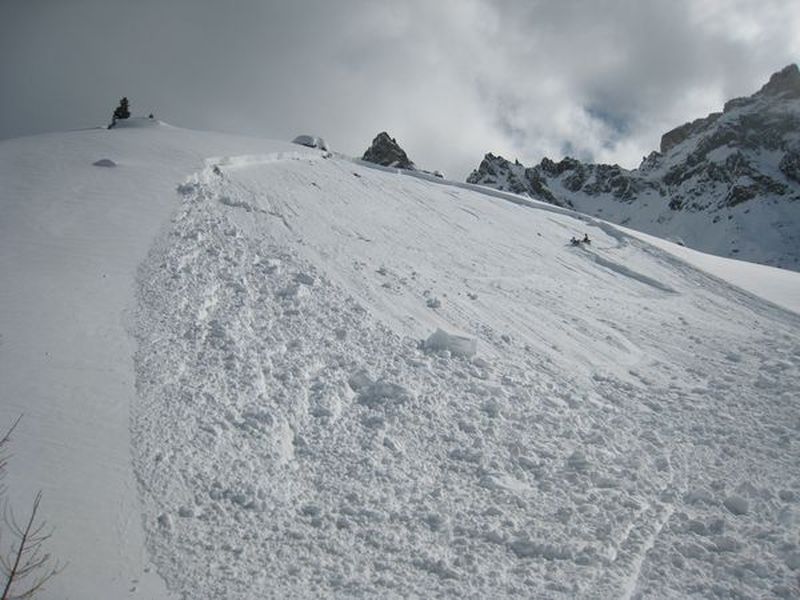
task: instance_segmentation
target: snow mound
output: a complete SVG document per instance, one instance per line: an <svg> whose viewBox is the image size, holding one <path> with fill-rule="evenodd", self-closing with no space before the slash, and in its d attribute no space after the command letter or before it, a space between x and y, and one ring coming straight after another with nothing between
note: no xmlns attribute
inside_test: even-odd
<svg viewBox="0 0 800 600"><path fill-rule="evenodd" d="M315 136L303 134L296 137L291 141L293 143L313 148L317 148L326 151L330 151L327 142L323 138Z"/></svg>
<svg viewBox="0 0 800 600"><path fill-rule="evenodd" d="M107 158L103 158L96 161L92 163L93 166L104 167L116 167L117 163L112 160Z"/></svg>

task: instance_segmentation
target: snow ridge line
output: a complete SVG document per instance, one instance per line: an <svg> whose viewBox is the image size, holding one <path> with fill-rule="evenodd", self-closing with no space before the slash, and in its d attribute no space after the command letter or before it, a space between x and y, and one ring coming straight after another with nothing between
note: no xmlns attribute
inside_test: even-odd
<svg viewBox="0 0 800 600"><path fill-rule="evenodd" d="M204 162L207 168L211 168L218 167L232 170L256 166L261 166L277 162L289 160L309 160L313 161L320 160L327 157L328 153L311 149L306 150L289 151L259 154L227 155L229 156L208 157Z"/></svg>

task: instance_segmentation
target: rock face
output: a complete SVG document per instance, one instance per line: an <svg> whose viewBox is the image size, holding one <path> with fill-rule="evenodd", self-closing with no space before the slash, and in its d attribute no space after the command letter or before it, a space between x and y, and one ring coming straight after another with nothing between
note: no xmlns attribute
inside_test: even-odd
<svg viewBox="0 0 800 600"><path fill-rule="evenodd" d="M711 253L800 270L800 70L792 64L772 76L767 84L751 96L727 101L723 110L681 125L663 135L659 152L651 152L636 169L628 170L617 165L585 164L571 157L555 162L547 158L531 168L489 153L467 180L567 207L666 238L678 238L689 246Z"/></svg>
<svg viewBox="0 0 800 600"><path fill-rule="evenodd" d="M394 138L391 138L385 131L378 134L374 139L371 145L365 152L362 158L363 160L384 166L392 167L411 170L415 170L415 165L408 157L404 150L398 144Z"/></svg>
<svg viewBox="0 0 800 600"><path fill-rule="evenodd" d="M660 144L660 152L663 154L689 137L703 131L706 128L714 123L723 113L718 112L709 114L707 117L697 119L679 126L663 135Z"/></svg>

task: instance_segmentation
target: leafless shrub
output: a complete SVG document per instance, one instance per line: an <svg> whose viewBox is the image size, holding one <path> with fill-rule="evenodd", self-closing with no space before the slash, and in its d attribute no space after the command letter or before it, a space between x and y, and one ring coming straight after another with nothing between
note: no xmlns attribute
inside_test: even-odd
<svg viewBox="0 0 800 600"><path fill-rule="evenodd" d="M20 416L0 439L0 494L2 498L4 527L0 532L0 573L5 582L0 582L3 588L0 600L20 600L33 598L51 578L63 569L44 548L52 533L46 522L38 517L42 495L39 491L35 497L28 518L21 522L16 517L6 497L7 489L3 481L10 456L8 448L12 433L19 423Z"/></svg>

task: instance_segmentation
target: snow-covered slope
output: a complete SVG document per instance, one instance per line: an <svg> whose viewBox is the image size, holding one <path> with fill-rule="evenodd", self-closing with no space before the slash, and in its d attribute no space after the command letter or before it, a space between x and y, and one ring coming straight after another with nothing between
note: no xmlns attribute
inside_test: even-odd
<svg viewBox="0 0 800 600"><path fill-rule="evenodd" d="M17 513L27 509L37 488L44 491L42 511L56 530L48 549L69 566L50 585L53 598L153 598L163 586L155 575L147 572L141 516L131 464L129 409L135 398L132 358L134 344L127 332L133 302L135 272L175 207L175 184L214 153L283 150L296 153L300 146L182 130L145 120L130 120L126 128L60 133L0 142L0 424L9 425L20 414L25 415L14 436L8 484ZM117 167L92 166L101 158L113 161Z"/></svg>
<svg viewBox="0 0 800 600"><path fill-rule="evenodd" d="M605 223L526 199L369 166L311 149L157 126L43 136L1 143L0 373L4 394L0 419L25 411L9 479L15 504L45 488L44 512L58 528L51 550L72 565L51 584L47 598L167 597L157 571L175 594L189 598L434 597L516 597L579 598L785 596L797 594L800 431L800 316L721 281L669 252ZM436 350L420 343L438 329L478 341L476 357ZM788 307L800 294L799 278L771 298ZM593 244L571 248L565 241L587 231ZM117 168L91 166L101 158L113 159Z"/></svg>
<svg viewBox="0 0 800 600"><path fill-rule="evenodd" d="M724 110L676 128L663 136L660 151L651 153L636 170L627 170L616 165L586 164L568 157L556 163L546 158L538 165L529 168L488 153L477 170L471 174L468 181L518 193L564 206L664 238L678 240L701 251L800 271L800 74L796 65L791 65L776 74L755 95L726 102Z"/></svg>

